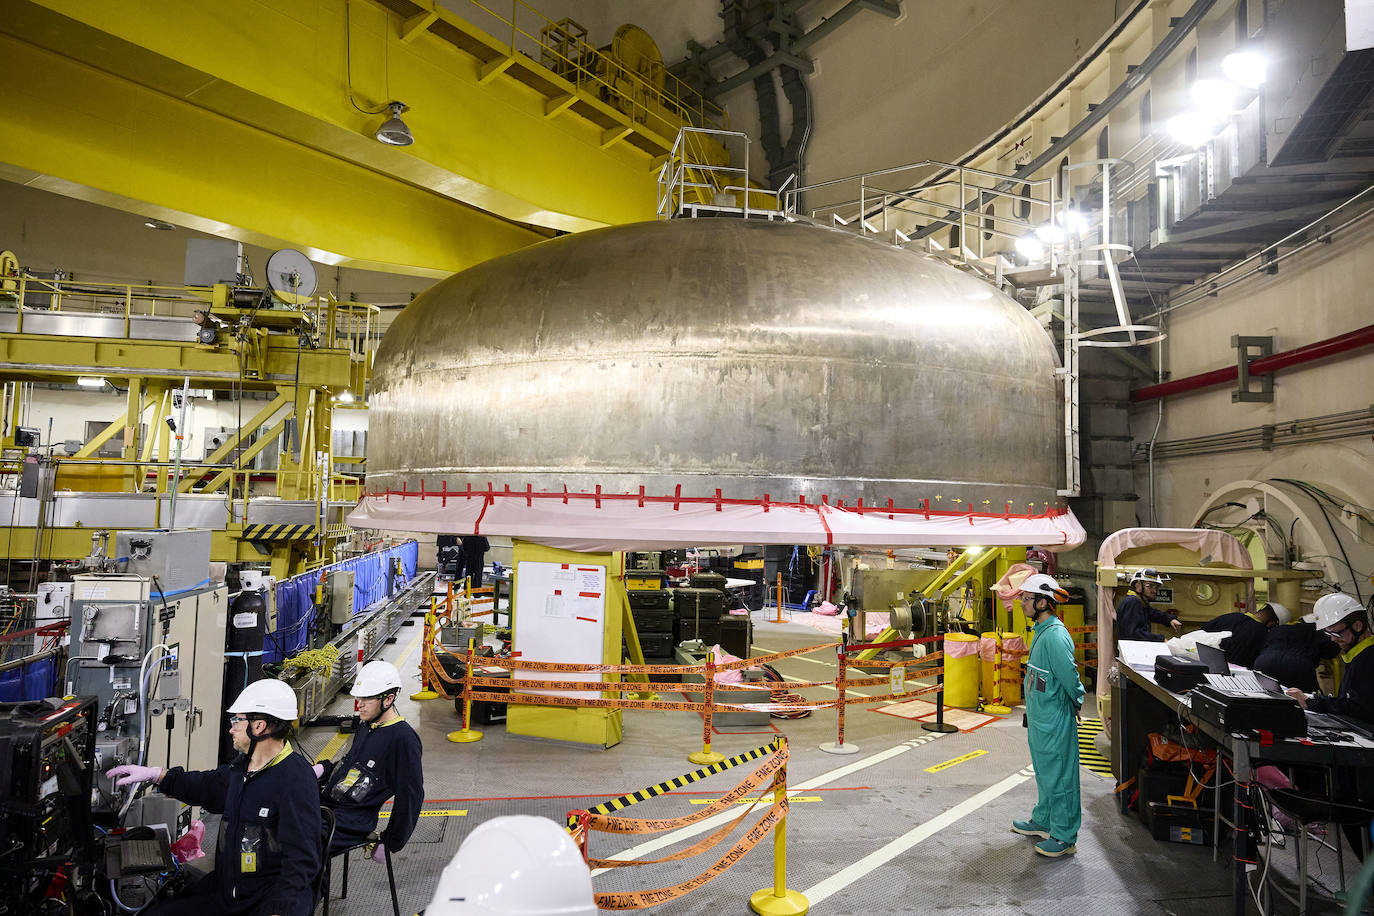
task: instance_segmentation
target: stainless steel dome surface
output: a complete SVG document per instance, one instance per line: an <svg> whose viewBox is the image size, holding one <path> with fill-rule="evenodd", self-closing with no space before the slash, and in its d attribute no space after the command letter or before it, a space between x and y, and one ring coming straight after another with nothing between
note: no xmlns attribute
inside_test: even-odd
<svg viewBox="0 0 1374 916"><path fill-rule="evenodd" d="M805 224L734 219L683 219L627 225L562 237L470 268L438 284L411 303L389 329L376 355L370 410L368 491L477 488L627 492L705 496L780 501L828 501L948 509L970 504L978 511L1040 512L1057 501L1059 412L1053 345L1026 310L990 285L927 256L840 231Z"/></svg>

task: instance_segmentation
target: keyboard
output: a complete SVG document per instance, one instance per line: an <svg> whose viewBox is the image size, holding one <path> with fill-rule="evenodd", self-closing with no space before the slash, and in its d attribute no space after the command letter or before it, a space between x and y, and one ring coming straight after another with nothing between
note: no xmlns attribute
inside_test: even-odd
<svg viewBox="0 0 1374 916"><path fill-rule="evenodd" d="M1240 671L1229 675L1221 675L1209 673L1204 675L1206 682L1211 686L1229 691L1246 693L1265 694L1269 693L1251 671Z"/></svg>
<svg viewBox="0 0 1374 916"><path fill-rule="evenodd" d="M1308 710L1306 714L1310 726L1314 726L1329 731L1357 734L1368 739L1374 738L1370 730L1361 724L1346 718Z"/></svg>
<svg viewBox="0 0 1374 916"><path fill-rule="evenodd" d="M158 838L130 839L125 838L119 842L120 870L122 874L133 874L165 870L171 867L169 852Z"/></svg>

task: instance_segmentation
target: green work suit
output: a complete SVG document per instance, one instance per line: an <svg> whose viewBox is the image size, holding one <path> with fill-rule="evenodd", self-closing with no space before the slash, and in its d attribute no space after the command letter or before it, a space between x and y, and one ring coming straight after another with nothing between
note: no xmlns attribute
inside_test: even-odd
<svg viewBox="0 0 1374 916"><path fill-rule="evenodd" d="M1066 844L1075 844L1081 821L1079 762L1076 715L1083 701L1085 692L1075 663L1073 638L1057 617L1050 616L1035 624L1024 683L1029 748L1038 788L1038 800L1031 816L1033 821L1049 830L1052 838Z"/></svg>

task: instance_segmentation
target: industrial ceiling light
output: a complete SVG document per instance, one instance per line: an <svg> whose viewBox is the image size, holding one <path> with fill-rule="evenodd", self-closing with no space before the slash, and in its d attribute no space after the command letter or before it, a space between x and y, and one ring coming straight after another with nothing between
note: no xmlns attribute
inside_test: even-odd
<svg viewBox="0 0 1374 916"><path fill-rule="evenodd" d="M1052 245L1064 242L1067 236L1065 230L1059 226L1048 223L1035 227L1034 233L1036 238L1047 245Z"/></svg>
<svg viewBox="0 0 1374 916"><path fill-rule="evenodd" d="M1023 256L1029 261L1037 261L1044 257L1045 253L1044 245L1037 239L1035 233L1029 233L1017 239L1014 246L1017 253Z"/></svg>
<svg viewBox="0 0 1374 916"><path fill-rule="evenodd" d="M151 229L162 231L172 231L177 227L173 224L165 221L150 217L144 220L144 226Z"/></svg>
<svg viewBox="0 0 1374 916"><path fill-rule="evenodd" d="M1192 111L1172 117L1167 123L1167 130L1171 138L1183 145L1194 147L1201 147L1211 140L1214 135L1216 124L1215 118L1201 111Z"/></svg>
<svg viewBox="0 0 1374 916"><path fill-rule="evenodd" d="M337 403L350 404L354 402L354 397L350 391L345 390L338 395L334 399Z"/></svg>
<svg viewBox="0 0 1374 916"><path fill-rule="evenodd" d="M103 388L106 383L106 379L102 377L83 377L77 378L77 384L81 387L93 389Z"/></svg>
<svg viewBox="0 0 1374 916"><path fill-rule="evenodd" d="M1216 79L1198 79L1191 88L1191 96L1195 105L1200 112L1219 119L1226 118L1239 108L1237 86L1228 81Z"/></svg>
<svg viewBox="0 0 1374 916"><path fill-rule="evenodd" d="M1263 54L1254 50L1238 50L1230 53L1222 60L1221 67L1222 71L1227 78L1238 85L1250 89L1257 89L1266 80L1267 60Z"/></svg>
<svg viewBox="0 0 1374 916"><path fill-rule="evenodd" d="M1086 214L1075 208L1070 207L1062 210L1056 214L1055 218L1064 228L1067 232L1082 236L1090 227L1090 222Z"/></svg>
<svg viewBox="0 0 1374 916"><path fill-rule="evenodd" d="M387 104L392 115L377 129L375 136L377 140L386 144L396 146L408 146L414 144L414 138L409 128L401 119L400 115L409 110L406 105L398 101L392 101Z"/></svg>

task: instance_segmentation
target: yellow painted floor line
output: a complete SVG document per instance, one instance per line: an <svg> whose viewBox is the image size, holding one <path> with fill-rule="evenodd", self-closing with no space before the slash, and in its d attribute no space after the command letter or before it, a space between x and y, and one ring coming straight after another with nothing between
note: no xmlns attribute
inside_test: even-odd
<svg viewBox="0 0 1374 916"><path fill-rule="evenodd" d="M438 809L436 810L422 810L419 814L420 817L437 817L460 816L466 816L469 812L465 809ZM379 812L378 818L388 818L392 815L390 811Z"/></svg>
<svg viewBox="0 0 1374 916"><path fill-rule="evenodd" d="M344 732L339 731L331 738L315 758L315 762L321 762L332 758L335 753L342 747L348 737Z"/></svg>
<svg viewBox="0 0 1374 916"><path fill-rule="evenodd" d="M416 626L418 631L413 639L394 663L397 670L402 670L411 656L419 645L423 636L424 631L422 626Z"/></svg>
<svg viewBox="0 0 1374 916"><path fill-rule="evenodd" d="M974 751L946 761L925 769L925 772L936 773L987 754L988 750L976 750Z"/></svg>

